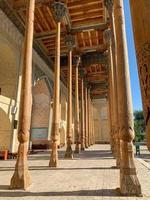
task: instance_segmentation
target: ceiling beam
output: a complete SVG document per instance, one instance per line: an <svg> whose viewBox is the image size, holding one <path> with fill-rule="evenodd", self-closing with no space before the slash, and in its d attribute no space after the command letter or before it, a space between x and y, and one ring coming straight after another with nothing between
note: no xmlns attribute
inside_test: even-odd
<svg viewBox="0 0 150 200"><path fill-rule="evenodd" d="M89 52L85 54L83 54L81 58L82 58L82 63L83 67L88 67L93 64L103 64L107 65L108 63L108 58L106 54L105 53L95 52Z"/></svg>
<svg viewBox="0 0 150 200"><path fill-rule="evenodd" d="M101 23L99 24L91 25L83 26L69 29L71 30L69 31L73 34L77 33L78 32L83 32L93 30L104 30L108 28L108 24L106 23ZM51 31L49 32L50 31L42 33L35 34L34 38L38 40L47 39L48 39L55 36L56 35L56 31ZM61 34L65 33L63 34L66 34L64 29L63 31L62 29Z"/></svg>
<svg viewBox="0 0 150 200"><path fill-rule="evenodd" d="M107 92L106 94L94 95L91 94L91 98L94 99L107 99Z"/></svg>
<svg viewBox="0 0 150 200"><path fill-rule="evenodd" d="M18 10L23 9L23 10L26 9L27 4L26 1L22 0L21 0L17 2L13 0L12 0L13 4L13 8ZM42 4L49 5L51 4L49 3L53 3L53 0L35 0L36 6L41 6Z"/></svg>
<svg viewBox="0 0 150 200"><path fill-rule="evenodd" d="M91 91L93 91L99 89L108 89L108 83L104 82L99 83L91 84Z"/></svg>

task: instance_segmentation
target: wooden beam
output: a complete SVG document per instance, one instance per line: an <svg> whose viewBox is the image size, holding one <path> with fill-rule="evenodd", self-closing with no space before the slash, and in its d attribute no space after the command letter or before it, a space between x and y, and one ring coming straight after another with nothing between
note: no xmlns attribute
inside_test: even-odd
<svg viewBox="0 0 150 200"><path fill-rule="evenodd" d="M100 3L102 7L103 5L103 0L81 0L83 1L79 0L76 0L72 2L68 2L67 5L69 8L80 7L84 5L88 5L89 6L96 3Z"/></svg>
<svg viewBox="0 0 150 200"><path fill-rule="evenodd" d="M82 56L82 63L84 67L87 67L93 64L105 64L105 66L108 62L108 58L107 55L104 54L99 52L92 52L84 54Z"/></svg>
<svg viewBox="0 0 150 200"><path fill-rule="evenodd" d="M108 28L108 24L106 23L100 23L98 24L87 25L85 27L84 25L80 27L72 28L70 32L75 34L75 33L84 31L88 31L93 29L94 31L94 29L97 30L104 30ZM56 33L56 31L55 30L51 30L51 31L40 33L35 34L35 39L39 40L46 39L51 37L55 37ZM64 28L61 32L61 36L63 33L64 35L66 34Z"/></svg>

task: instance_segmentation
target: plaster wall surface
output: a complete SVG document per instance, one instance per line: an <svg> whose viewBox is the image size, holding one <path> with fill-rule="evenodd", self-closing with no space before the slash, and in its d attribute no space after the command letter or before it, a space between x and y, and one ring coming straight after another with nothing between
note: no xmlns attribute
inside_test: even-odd
<svg viewBox="0 0 150 200"><path fill-rule="evenodd" d="M1 124L5 125L5 126L1 126L0 131L0 142L7 140L7 144L5 144L6 148L13 152L17 152L18 143L17 139L18 125L16 130L13 127L14 120L17 120L19 125L19 114L20 104L21 84L22 78L21 73L23 65L23 47L24 41L23 35L19 32L17 28L3 12L0 8L0 48L1 52L0 61L0 71L3 73L0 73L0 86L1 90L0 101L2 98L2 94L4 98L8 98L7 101L7 106L5 101L1 101L0 108L0 112ZM33 48L33 64L39 67L46 75L49 78L53 81L54 79L54 73L50 68L38 54ZM12 100L14 100L14 104L16 108L16 112L12 115L8 115L6 111L11 107ZM61 89L66 97L67 94L67 89L65 85L61 82Z"/></svg>

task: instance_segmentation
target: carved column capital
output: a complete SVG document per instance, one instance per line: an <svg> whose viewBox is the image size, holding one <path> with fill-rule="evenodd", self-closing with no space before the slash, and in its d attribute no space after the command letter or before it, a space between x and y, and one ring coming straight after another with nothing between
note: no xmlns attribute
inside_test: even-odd
<svg viewBox="0 0 150 200"><path fill-rule="evenodd" d="M85 77L85 73L84 69L79 69L79 73L81 78L84 78Z"/></svg>
<svg viewBox="0 0 150 200"><path fill-rule="evenodd" d="M69 34L67 35L66 35L65 39L65 43L69 51L72 51L75 46L75 37L73 35Z"/></svg>
<svg viewBox="0 0 150 200"><path fill-rule="evenodd" d="M77 68L78 67L79 67L81 59L79 55L75 56L73 58L73 62Z"/></svg>
<svg viewBox="0 0 150 200"><path fill-rule="evenodd" d="M106 44L110 45L110 44L112 40L112 33L111 29L106 29L103 33L104 40Z"/></svg>
<svg viewBox="0 0 150 200"><path fill-rule="evenodd" d="M84 81L84 87L88 88L88 82L85 78Z"/></svg>
<svg viewBox="0 0 150 200"><path fill-rule="evenodd" d="M113 0L104 0L104 4L108 11L108 12L112 12L113 8Z"/></svg>
<svg viewBox="0 0 150 200"><path fill-rule="evenodd" d="M52 8L52 12L55 20L57 22L61 22L66 13L67 9L67 8L64 3L60 2L54 2L51 7Z"/></svg>

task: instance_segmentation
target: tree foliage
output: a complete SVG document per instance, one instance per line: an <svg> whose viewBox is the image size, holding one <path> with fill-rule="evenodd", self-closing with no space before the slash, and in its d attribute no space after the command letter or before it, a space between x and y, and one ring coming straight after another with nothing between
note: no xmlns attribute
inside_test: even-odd
<svg viewBox="0 0 150 200"><path fill-rule="evenodd" d="M144 140L145 131L145 127L144 118L143 111L135 111L134 114L134 124L135 136L135 140L139 142L143 140Z"/></svg>

